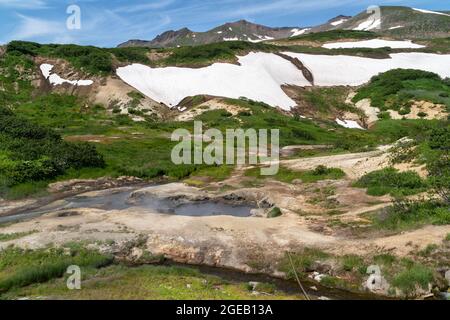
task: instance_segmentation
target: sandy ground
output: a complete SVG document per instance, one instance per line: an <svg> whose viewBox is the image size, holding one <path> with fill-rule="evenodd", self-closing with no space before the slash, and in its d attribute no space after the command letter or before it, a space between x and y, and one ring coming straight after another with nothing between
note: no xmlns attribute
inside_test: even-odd
<svg viewBox="0 0 450 320"><path fill-rule="evenodd" d="M445 119L450 115L446 111L446 106L439 104L434 104L430 102L424 101L415 101L412 106L410 114L404 115L400 115L398 111L390 110L389 111L391 118L397 120L405 118L406 119L425 119L429 120L438 119ZM418 116L422 112L427 115L422 118Z"/></svg>
<svg viewBox="0 0 450 320"><path fill-rule="evenodd" d="M213 110L224 110L230 113L234 116L238 115L239 112L248 110L245 108L241 107L224 103L218 98L207 101L189 110L182 113L176 117L176 121L190 121L205 112Z"/></svg>

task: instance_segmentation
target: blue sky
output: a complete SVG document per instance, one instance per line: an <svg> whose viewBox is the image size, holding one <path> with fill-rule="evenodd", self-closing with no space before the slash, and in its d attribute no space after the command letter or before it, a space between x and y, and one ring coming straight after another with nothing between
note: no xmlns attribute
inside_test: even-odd
<svg viewBox="0 0 450 320"><path fill-rule="evenodd" d="M187 27L195 31L204 31L221 24L242 19L270 26L284 26L301 27L319 24L340 14L351 15L359 13L370 5L401 5L433 10L450 10L450 6L441 0L389 0L385 1L363 0L130 0L126 1L109 0L0 0L0 44L15 39L35 41L43 43L74 43L101 46L113 46L130 39L150 39L167 30ZM67 30L66 21L69 16L66 12L68 5L78 5L81 10L81 30Z"/></svg>

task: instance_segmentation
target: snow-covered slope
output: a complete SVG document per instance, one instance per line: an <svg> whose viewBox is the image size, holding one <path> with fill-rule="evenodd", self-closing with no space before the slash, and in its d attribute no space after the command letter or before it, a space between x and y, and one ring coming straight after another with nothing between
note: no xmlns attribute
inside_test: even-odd
<svg viewBox="0 0 450 320"><path fill-rule="evenodd" d="M301 71L289 61L275 54L263 53L251 53L246 56L238 58L240 65L217 63L208 67L197 69L172 67L160 68L152 68L138 64L131 65L117 69L117 75L125 82L149 97L170 107L178 105L184 98L201 94L234 98L244 97L259 101L288 110L297 104L280 87L285 84L301 86L308 86L312 85L304 77ZM285 52L285 54L298 59L313 73L315 86L337 86L344 85L357 86L366 83L375 75L395 68L414 69L419 69L436 73L443 77L450 77L450 55L442 55L422 53L404 53L392 54L389 59L376 59L346 56L314 55Z"/></svg>
<svg viewBox="0 0 450 320"><path fill-rule="evenodd" d="M207 67L198 69L172 67L162 68L152 68L138 64L134 64L117 69L117 74L122 80L156 101L161 102L171 107L178 105L185 97L203 94L235 98L246 97L253 100L262 101L272 106L276 106L288 110L297 104L280 88L285 84L304 86L310 85L299 70L289 61L274 54L262 53L251 53L244 57L239 57L239 65L223 63L217 63Z"/></svg>
<svg viewBox="0 0 450 320"><path fill-rule="evenodd" d="M343 48L381 48L385 47L396 48L410 48L414 49L423 48L426 46L416 44L409 40L403 41L395 41L376 39L361 41L348 42L344 42L328 43L323 45L324 48L332 49Z"/></svg>
<svg viewBox="0 0 450 320"><path fill-rule="evenodd" d="M442 55L422 53L405 53L391 54L389 59L376 59L347 56L314 55L285 52L285 54L298 59L313 73L314 79L314 83L319 86L335 86L344 85L357 86L368 82L374 76L383 72L398 68L409 69L418 69L433 72L439 74L442 78L450 77L450 55Z"/></svg>

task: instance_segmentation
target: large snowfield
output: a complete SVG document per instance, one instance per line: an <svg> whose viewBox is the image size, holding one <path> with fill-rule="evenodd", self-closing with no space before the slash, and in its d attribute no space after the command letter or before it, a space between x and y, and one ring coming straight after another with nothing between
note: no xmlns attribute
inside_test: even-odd
<svg viewBox="0 0 450 320"><path fill-rule="evenodd" d="M332 49L345 48L379 48L388 47L396 49L399 48L410 48L414 49L423 48L426 46L416 44L409 40L401 41L395 41L376 39L371 40L360 41L348 42L344 42L328 43L323 45L324 48Z"/></svg>
<svg viewBox="0 0 450 320"><path fill-rule="evenodd" d="M178 105L184 98L201 94L234 98L244 97L259 101L288 110L297 105L280 87L285 84L301 86L311 86L300 70L287 60L275 54L263 53L251 53L244 57L239 57L239 65L223 63L217 63L207 67L198 69L171 67L161 68L153 68L138 64L134 64L117 69L117 75L125 82L149 97L170 107ZM366 83L377 74L398 68L408 68L425 70L439 74L443 78L450 77L450 55L442 55L422 53L403 53L391 54L391 59L375 59L350 56L344 56L316 55L285 52L285 54L299 59L313 73L315 86L358 86Z"/></svg>
<svg viewBox="0 0 450 320"><path fill-rule="evenodd" d="M233 98L244 97L265 102L272 106L278 106L286 110L296 105L295 101L288 97L280 87L284 84L289 84L301 86L306 86L310 85L299 70L289 61L274 54L262 53L251 53L244 57L239 57L239 65L224 63L217 63L207 67L198 69L172 67L160 68L152 68L139 64L135 64L117 69L117 74L122 80L146 95L171 107L178 105L185 97L203 94Z"/></svg>

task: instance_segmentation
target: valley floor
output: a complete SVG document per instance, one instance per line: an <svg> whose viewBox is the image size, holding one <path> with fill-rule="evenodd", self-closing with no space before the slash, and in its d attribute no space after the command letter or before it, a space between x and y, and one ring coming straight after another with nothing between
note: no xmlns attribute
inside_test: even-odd
<svg viewBox="0 0 450 320"><path fill-rule="evenodd" d="M150 262L159 261L156 257L163 257L179 263L227 268L249 273L263 273L278 277L292 276L292 268L286 264L286 252L293 252L296 263L296 269L305 277L328 286L363 292L368 276L365 269L372 264L379 264L378 259L384 256L393 259L385 269L405 272L401 266L405 261L423 261L434 269L449 262L449 245L445 240L450 231L450 226L425 225L397 231L379 229L372 226L371 215L393 204L390 196L375 197L367 195L366 190L353 187L351 182L367 172L363 169L372 164L379 169L387 165L387 148L381 148L377 151L357 154L336 155L295 160L283 160L282 165L298 170L308 170L318 165L331 163L346 173L345 178L307 183L298 182L286 183L272 179L263 180L245 175L247 168L238 168L225 181L204 183L200 189L186 184L197 184L201 177L191 178L184 183L170 183L161 185L124 187L81 193L79 198L93 200L94 205L74 208L67 199L62 199L41 208L42 212L33 218L1 226L0 233L11 237L0 241L0 248L5 250L12 245L19 248L41 250L51 247L63 247L69 243L80 243L87 248L98 250L134 264L150 258ZM121 267L111 267L89 275L88 290L69 294L62 289L62 280L17 291L24 295L33 297L46 296L65 298L205 298L250 298L249 293L239 285L226 285L218 291L207 291L201 294L195 290L201 281L197 276L175 280L169 277L165 284L148 280L138 281L143 277L158 277L150 266L127 271ZM162 213L150 207L121 207L122 202L133 203L141 199L175 199L194 203L206 199L229 202L234 205L248 203L260 208L247 217L219 216L188 216ZM124 295L115 291L116 286L131 285L130 280L155 293L150 295L130 294ZM87 185L87 181L58 182L59 190L83 190L80 186ZM284 214L275 218L266 218L266 212L275 205ZM130 193L125 200L109 197L124 191ZM426 295L431 288L419 288L412 285L419 295ZM386 288L379 288L377 293L383 295L394 294ZM295 298L296 296L280 294L280 298ZM114 280L108 285L103 283L105 278ZM430 259L431 254L439 255L438 259ZM183 289L189 284L194 291ZM29 200L23 204L30 206Z"/></svg>

